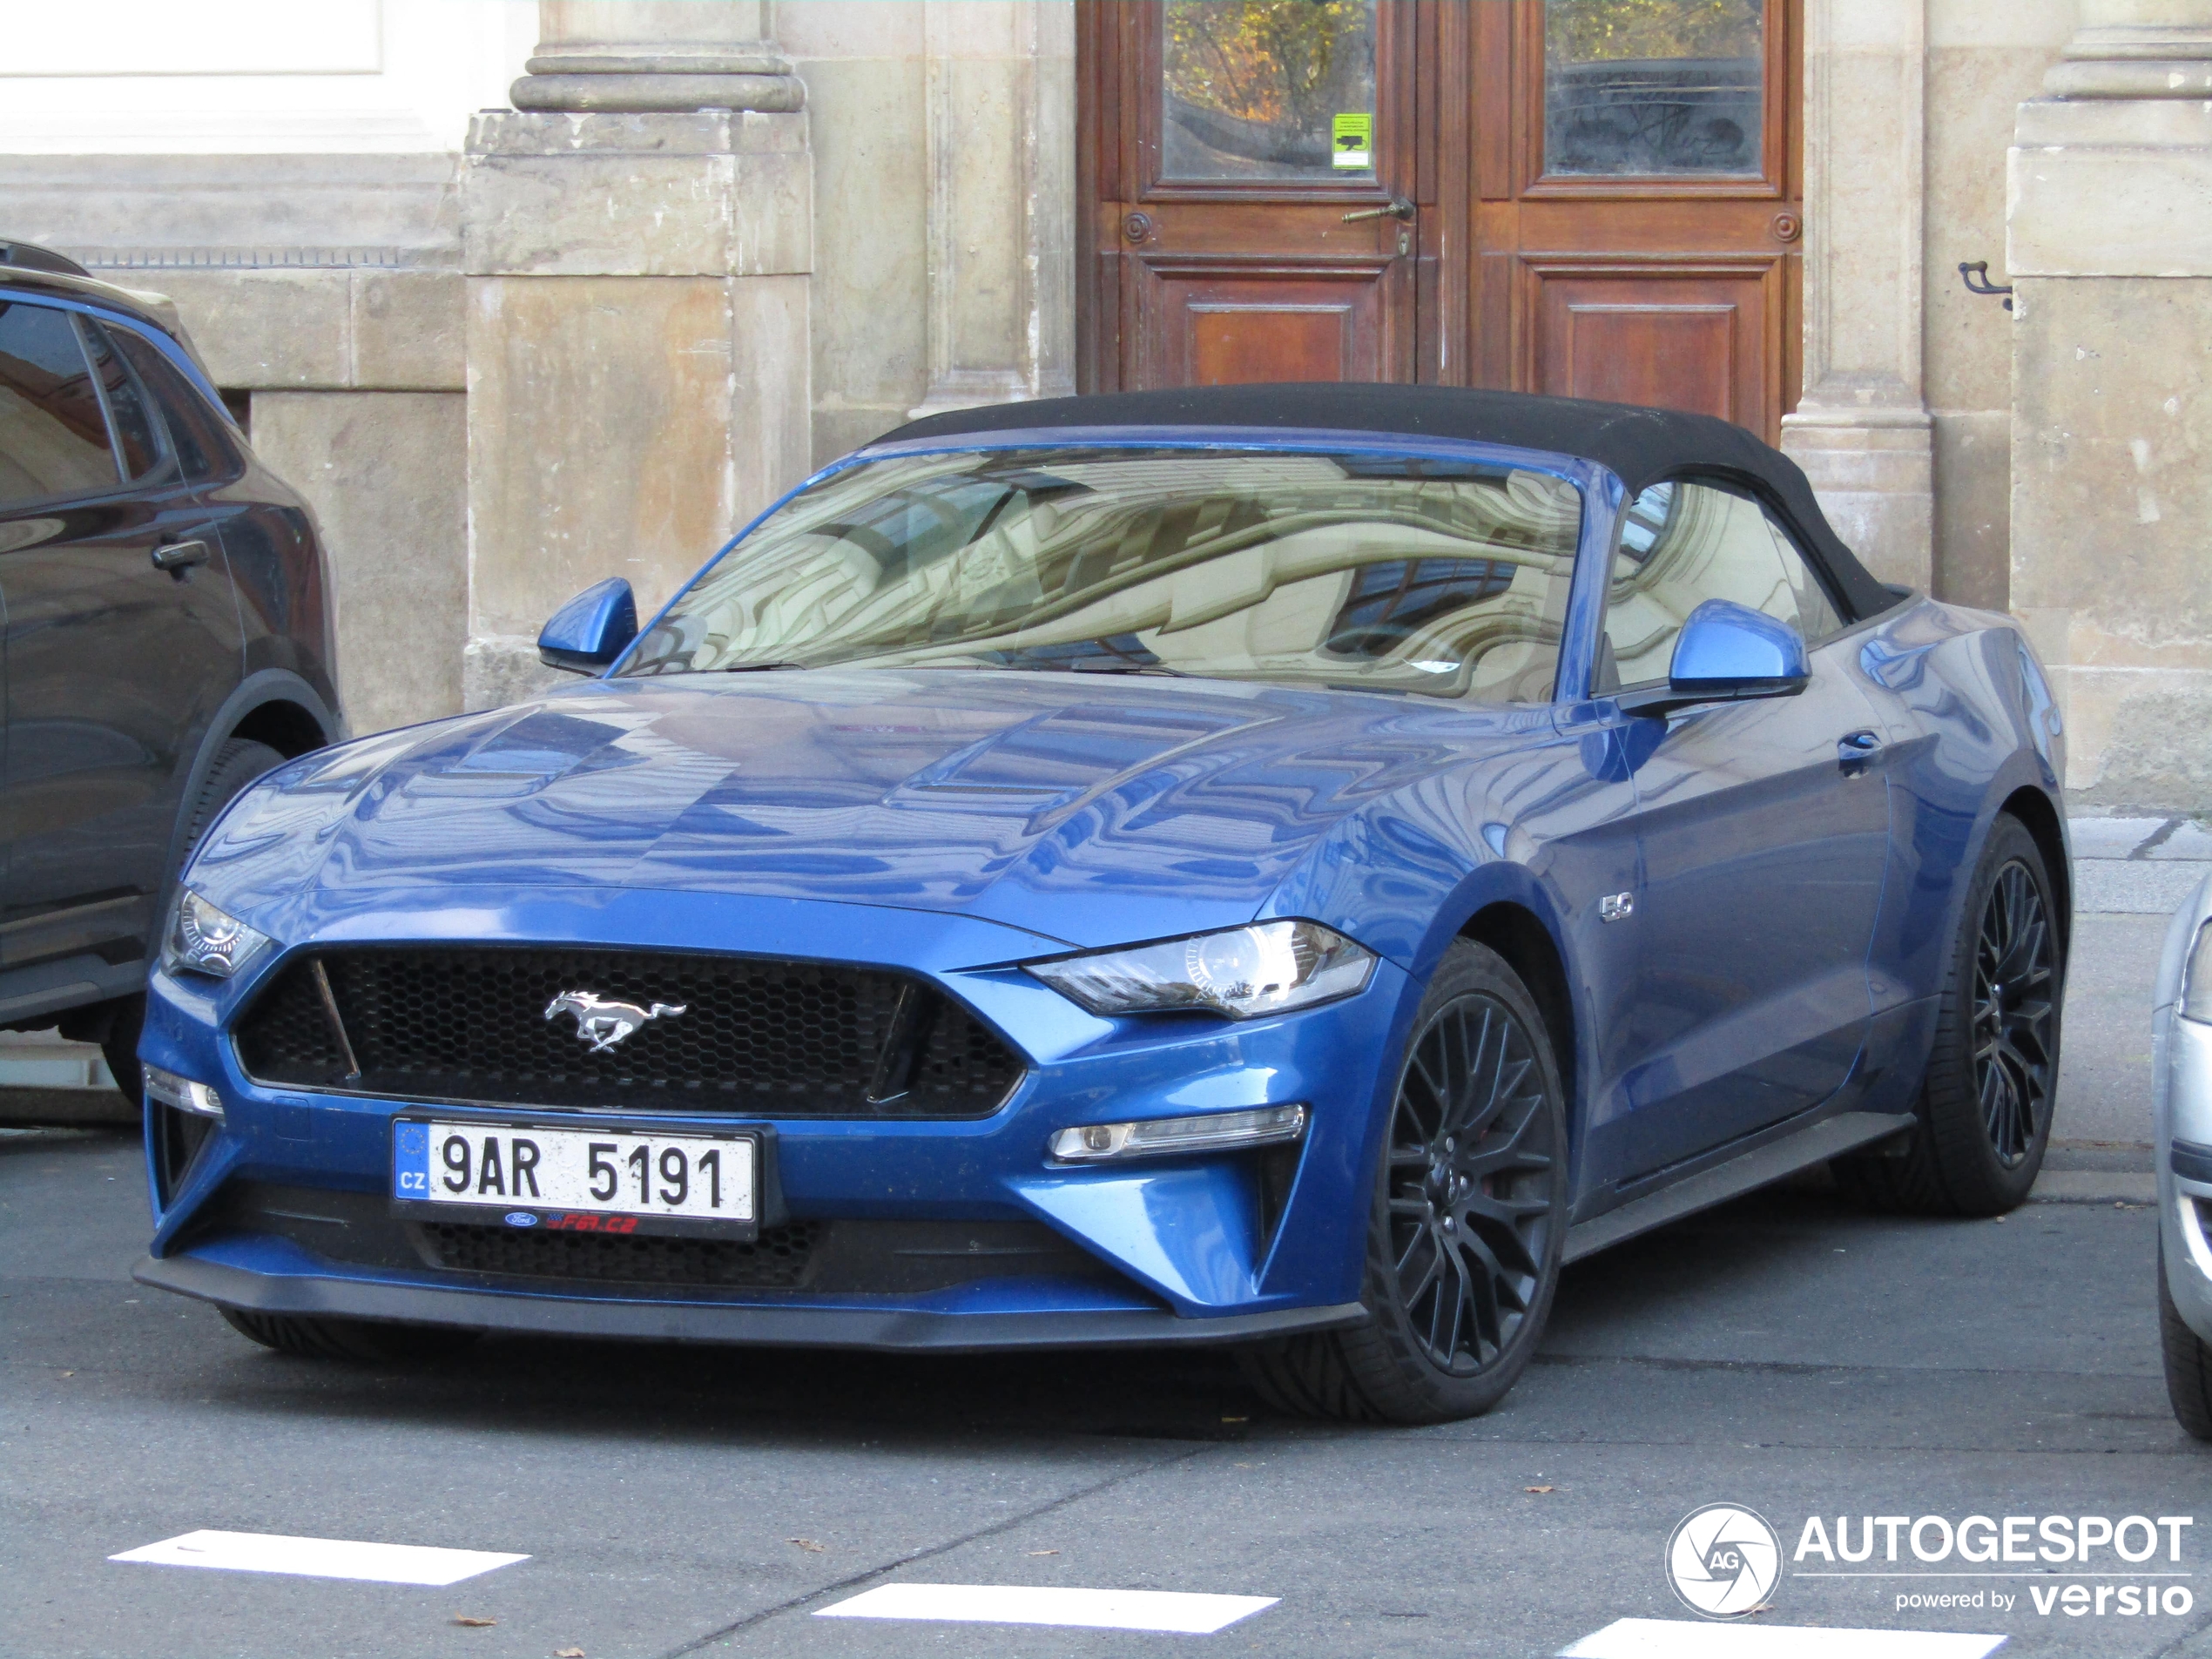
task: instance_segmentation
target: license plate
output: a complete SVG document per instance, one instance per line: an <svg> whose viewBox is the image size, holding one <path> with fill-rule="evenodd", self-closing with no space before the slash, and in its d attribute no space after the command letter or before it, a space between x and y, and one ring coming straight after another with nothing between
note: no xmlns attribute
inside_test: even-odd
<svg viewBox="0 0 2212 1659"><path fill-rule="evenodd" d="M396 1208L415 1215L499 1220L511 1226L577 1231L757 1235L761 1137L752 1133L709 1136L402 1118L395 1122L391 1192Z"/></svg>

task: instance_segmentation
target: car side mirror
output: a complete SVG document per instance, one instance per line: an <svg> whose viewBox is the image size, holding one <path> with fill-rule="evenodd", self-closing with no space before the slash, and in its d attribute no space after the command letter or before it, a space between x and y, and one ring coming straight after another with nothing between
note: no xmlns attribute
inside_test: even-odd
<svg viewBox="0 0 2212 1659"><path fill-rule="evenodd" d="M1730 600L1710 599L1696 607L1677 636L1667 685L1623 692L1616 701L1624 712L1658 717L1692 705L1797 695L1809 685L1810 671L1804 643L1793 627Z"/></svg>
<svg viewBox="0 0 2212 1659"><path fill-rule="evenodd" d="M579 673L597 672L613 663L638 635L636 604L631 586L624 578L610 578L588 588L562 606L544 625L537 640L540 661L556 669Z"/></svg>

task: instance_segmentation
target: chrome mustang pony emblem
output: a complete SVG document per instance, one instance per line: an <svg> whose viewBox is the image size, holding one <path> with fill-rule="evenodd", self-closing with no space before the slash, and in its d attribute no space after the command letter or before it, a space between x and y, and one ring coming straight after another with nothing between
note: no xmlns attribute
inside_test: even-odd
<svg viewBox="0 0 2212 1659"><path fill-rule="evenodd" d="M604 1052L625 1040L645 1024L656 1019L684 1015L687 1006L654 1002L648 1007L606 998L590 991L573 990L557 995L545 1010L544 1018L550 1022L563 1012L574 1016L578 1038L590 1043L591 1053Z"/></svg>

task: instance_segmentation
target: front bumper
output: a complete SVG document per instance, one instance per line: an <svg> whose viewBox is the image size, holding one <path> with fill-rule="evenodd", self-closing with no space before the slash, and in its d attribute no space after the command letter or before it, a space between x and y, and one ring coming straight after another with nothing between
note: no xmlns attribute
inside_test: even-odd
<svg viewBox="0 0 2212 1659"><path fill-rule="evenodd" d="M181 1170L153 1170L158 1227L141 1282L239 1308L575 1334L866 1347L981 1348L1087 1343L1231 1342L1342 1324L1356 1318L1376 1136L1416 988L1386 961L1359 995L1285 1017L1235 1024L1203 1015L1097 1019L1008 964L1047 952L1012 929L931 913L657 893L457 894L448 889L349 916L305 942L521 941L691 950L737 940L747 954L853 961L926 974L990 1023L1023 1057L1028 1071L1004 1107L984 1119L734 1118L658 1112L637 1120L664 1131L771 1123L783 1213L794 1222L1042 1224L1106 1269L1107 1288L1064 1275L987 1278L953 1291L892 1296L618 1285L442 1271L435 1261L341 1259L237 1220L236 1192L266 1186L322 1190L366 1204L388 1190L391 1119L414 1103L263 1087L245 1078L226 1031L282 958L273 957L240 985L154 976L142 1054L148 1062L219 1089L225 1120ZM1308 1105L1310 1126L1285 1188L1249 1154L1161 1157L1084 1167L1052 1164L1044 1151L1052 1133L1071 1126L1297 1103ZM439 1116L499 1122L544 1114L511 1106L440 1106ZM867 955L830 955L825 941L860 941Z"/></svg>
<svg viewBox="0 0 2212 1659"><path fill-rule="evenodd" d="M2177 1312L2201 1339L2212 1344L2212 1172L2188 1149L2212 1147L2212 1025L2181 1018L2171 1005L2161 1008L2154 1017L2157 1082L2155 1142L2161 1248L2167 1281Z"/></svg>

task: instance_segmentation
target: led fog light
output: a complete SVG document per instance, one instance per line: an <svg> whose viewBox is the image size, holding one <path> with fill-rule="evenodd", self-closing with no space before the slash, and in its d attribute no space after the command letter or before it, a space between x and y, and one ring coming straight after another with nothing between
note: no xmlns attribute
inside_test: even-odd
<svg viewBox="0 0 2212 1659"><path fill-rule="evenodd" d="M1073 1162L1233 1150L1292 1142L1303 1137L1308 1112L1305 1105L1288 1105L1201 1116L1076 1127L1058 1131L1049 1143L1049 1156L1058 1161Z"/></svg>
<svg viewBox="0 0 2212 1659"><path fill-rule="evenodd" d="M220 1096L212 1086L185 1078L179 1075L144 1062L141 1066L146 1094L158 1102L185 1112L218 1120L224 1118L224 1108Z"/></svg>

